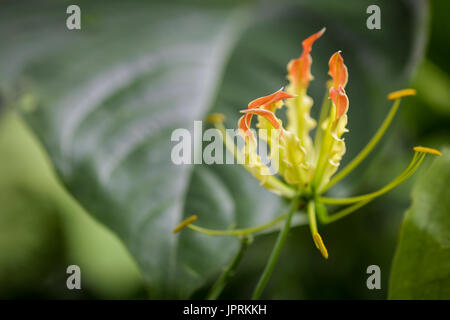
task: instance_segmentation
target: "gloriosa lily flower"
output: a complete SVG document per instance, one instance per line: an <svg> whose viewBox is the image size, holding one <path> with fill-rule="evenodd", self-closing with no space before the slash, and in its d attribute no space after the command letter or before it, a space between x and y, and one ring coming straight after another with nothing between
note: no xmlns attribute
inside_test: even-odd
<svg viewBox="0 0 450 320"><path fill-rule="evenodd" d="M423 147L415 147L412 160L403 172L384 187L372 193L348 198L331 198L322 196L328 189L342 179L364 160L384 134L398 109L402 97L416 94L414 89L407 89L394 92L387 96L389 100L394 100L393 106L381 126L367 145L348 165L335 175L346 150L344 135L348 131L346 127L349 102L345 89L348 81L348 71L340 51L333 54L328 63L331 80L327 82L327 92L322 107L318 123L309 115L314 102L307 94L308 85L313 78L310 71L312 62L311 54L313 43L325 33L325 28L302 41L303 50L299 58L291 60L287 67L289 83L285 92L281 89L269 95L251 101L238 122L239 133L245 141L245 148L238 150L233 141L227 134L223 125L224 116L217 114L210 115L208 120L213 123L220 132L227 149L239 159L245 168L269 190L289 199L297 198L296 207L288 213L264 225L246 229L222 230L211 230L190 224L196 220L195 216L188 218L176 228L175 233L185 226L197 231L213 235L233 235L238 236L250 234L272 226L286 219L289 225L293 213L299 207L306 207L311 231L314 243L324 257L328 259L328 252L318 231L316 217L323 223L330 223L347 215L394 188L411 176L418 167L427 153L440 155L439 150ZM261 160L257 152L257 140L251 129L252 118L257 117L257 128L267 130L263 138L271 148L271 152L279 152L278 177L268 174L269 169ZM325 204L338 205L350 205L329 216ZM286 105L287 126L283 126L282 122L275 113ZM316 127L315 137L313 141L310 132ZM279 143L273 144L273 134Z"/></svg>

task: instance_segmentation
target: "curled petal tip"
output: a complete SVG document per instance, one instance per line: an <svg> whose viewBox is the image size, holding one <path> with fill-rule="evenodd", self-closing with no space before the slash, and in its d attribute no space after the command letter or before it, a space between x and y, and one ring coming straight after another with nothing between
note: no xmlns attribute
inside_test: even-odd
<svg viewBox="0 0 450 320"><path fill-rule="evenodd" d="M332 55L329 61L329 70L328 74L332 77L332 84L336 89L340 86L345 87L347 83L348 79L348 71L346 65L344 64L344 60L341 55L341 51L338 51Z"/></svg>
<svg viewBox="0 0 450 320"><path fill-rule="evenodd" d="M321 37L326 30L326 29L324 26L322 29L317 32L313 34L307 38L302 42L303 48L302 56L303 56L310 53L312 49L312 45L317 39Z"/></svg>
<svg viewBox="0 0 450 320"><path fill-rule="evenodd" d="M417 146L413 148L414 151L419 152L425 153L432 154L436 155L441 156L441 152L439 150L427 147L419 146Z"/></svg>
<svg viewBox="0 0 450 320"><path fill-rule="evenodd" d="M274 113L266 109L254 108L253 109L249 109L241 110L241 112L246 114L247 115L255 114L263 117L269 121L273 126L274 128L279 129L281 128L281 126L278 120L274 114Z"/></svg>
<svg viewBox="0 0 450 320"><path fill-rule="evenodd" d="M224 115L220 113L212 113L207 116L206 121L208 123L214 124L217 123L223 123L225 120L226 119Z"/></svg>
<svg viewBox="0 0 450 320"><path fill-rule="evenodd" d="M312 57L311 59L310 53L312 50L312 46L315 41L322 36L326 29L322 28L319 32L317 32L305 39L302 43L303 50L301 55L299 58L291 60L288 65L288 79L295 87L299 86L305 88L309 85L309 83L313 78L310 71L312 62Z"/></svg>
<svg viewBox="0 0 450 320"><path fill-rule="evenodd" d="M173 233L176 233L183 229L183 228L196 221L197 221L198 217L195 215L193 215L184 220L174 229L173 228Z"/></svg>
<svg viewBox="0 0 450 320"><path fill-rule="evenodd" d="M254 108L265 107L263 108L269 109L276 103L279 101L290 98L294 97L295 96L284 91L283 90L283 86L282 88L275 92L269 95L258 98L252 101L247 105L249 109Z"/></svg>
<svg viewBox="0 0 450 320"><path fill-rule="evenodd" d="M324 28L323 28L319 31L313 34L304 40L303 40L302 44L303 48L302 57L305 56L311 52L313 43L319 38L321 37L326 30L325 26Z"/></svg>
<svg viewBox="0 0 450 320"><path fill-rule="evenodd" d="M238 129L244 132L245 135L251 135L250 132L250 125L252 117L252 114L244 114L238 121ZM240 111L243 112L243 110Z"/></svg>
<svg viewBox="0 0 450 320"><path fill-rule="evenodd" d="M409 88L407 89L406 89L395 91L389 94L388 93L387 99L390 100L394 100L399 99L406 96L412 96L416 95L416 90L414 89Z"/></svg>

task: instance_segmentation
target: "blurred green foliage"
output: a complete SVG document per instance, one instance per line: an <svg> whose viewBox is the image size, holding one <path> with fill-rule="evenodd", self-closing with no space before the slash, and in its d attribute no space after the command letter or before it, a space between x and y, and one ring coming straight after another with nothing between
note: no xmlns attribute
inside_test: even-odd
<svg viewBox="0 0 450 320"><path fill-rule="evenodd" d="M140 274L132 258L117 237L94 220L68 196L57 180L42 149L19 117L13 114L8 114L0 120L0 280L0 298L46 298L50 299L107 298L137 298L146 296ZM82 272L82 292L70 291L65 286L67 266L73 264L80 265Z"/></svg>
<svg viewBox="0 0 450 320"><path fill-rule="evenodd" d="M47 163L42 161L36 156L37 148L34 141L28 138L26 132L15 117L8 116L1 119L0 132L0 177L0 201L1 205L0 214L0 296L4 298L21 297L41 293L46 294L44 288L52 278L51 272L60 262L63 246L61 225L57 207L50 197L51 190L55 190L54 186L49 183L50 169Z"/></svg>
<svg viewBox="0 0 450 320"><path fill-rule="evenodd" d="M450 148L445 148L441 156L434 160L430 168L417 182L412 193L413 201L405 216L395 257L390 282L389 297L393 299L450 299L450 171Z"/></svg>
<svg viewBox="0 0 450 320"><path fill-rule="evenodd" d="M14 115L6 115L1 119L0 134L0 298L146 298L144 282L135 262L118 238L84 211L67 193L56 178L40 145L21 120ZM403 212L408 207L411 181L348 218L323 228L323 235L331 253L329 261L325 263L315 249L307 229L303 227L293 229L264 298L286 299L379 299L387 297L388 279ZM345 184L341 191L363 193L386 182L386 177L396 175L407 161L409 154L406 145L423 144L438 148L450 142L450 104L448 99L450 66L448 59L450 47L447 42L449 23L445 15L450 7L446 1L433 1L428 57L418 70L412 84L418 91L418 97L406 99L397 123L392 130L386 146L381 149L370 165L365 164L358 175L358 184L351 187ZM266 261L268 253L274 243L275 235L268 235L257 239L250 248L234 279L224 293L223 298L248 298ZM242 101L228 101L237 92L252 97L249 92L259 92L262 83L273 85L283 71L269 62L270 68L258 74L259 85L250 82L248 88L230 86L219 98L219 103L239 105ZM353 130L361 134L352 143L354 147L349 153L354 154L370 134L367 129L375 126L376 121L368 123L366 109L353 112ZM70 292L65 287L65 268L70 264L80 265L82 270L82 292ZM365 285L366 267L371 264L380 265L382 272L382 290L368 291ZM273 46L263 54L252 56L263 65L274 55L280 54ZM33 96L25 97L19 104L33 108ZM353 21L354 25L364 24L365 15L361 12L361 18ZM291 50L276 60L287 61L291 56ZM314 85L312 89L316 96L321 93L321 87ZM379 119L383 110L374 110L374 118ZM194 296L201 298L208 284ZM237 61L246 61L246 55L236 56ZM365 92L379 97L383 92ZM253 42L243 42L243 46L252 46ZM230 119L234 110L228 109ZM338 21L332 24L339 29ZM282 41L289 35L281 35ZM381 169L387 174L379 175ZM364 73L362 69L353 72ZM235 126L231 120L228 126ZM298 35L290 35L297 40ZM322 6L327 2L319 1Z"/></svg>

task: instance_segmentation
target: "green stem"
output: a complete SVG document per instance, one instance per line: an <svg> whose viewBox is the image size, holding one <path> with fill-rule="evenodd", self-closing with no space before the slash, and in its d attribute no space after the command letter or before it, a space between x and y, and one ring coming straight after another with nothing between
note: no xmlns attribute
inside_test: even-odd
<svg viewBox="0 0 450 320"><path fill-rule="evenodd" d="M224 271L212 287L207 297L208 300L216 300L220 295L228 282L234 274L236 269L243 257L251 241L250 237L245 236L240 239L240 246L239 250L236 255L233 259L230 264Z"/></svg>
<svg viewBox="0 0 450 320"><path fill-rule="evenodd" d="M341 219L357 210L362 207L366 205L376 198L374 197L358 202L353 205L347 207L331 215L325 215L321 217L321 222L325 224L328 224L336 221ZM404 177L409 174L411 170L415 165L418 157L418 153L416 152L410 164L400 177ZM412 171L411 174L413 173Z"/></svg>
<svg viewBox="0 0 450 320"><path fill-rule="evenodd" d="M361 201L355 204L345 208L335 213L330 216L325 216L321 218L321 222L325 224L328 224L336 221L350 214L365 205L372 201L374 198L369 199L364 201Z"/></svg>
<svg viewBox="0 0 450 320"><path fill-rule="evenodd" d="M294 213L297 209L299 204L299 198L295 197L292 201L290 210L287 215L284 228L280 232L276 242L266 266L262 274L254 291L252 298L253 300L257 300L261 295L273 271L282 248L286 240L288 233L290 229L292 217Z"/></svg>
<svg viewBox="0 0 450 320"><path fill-rule="evenodd" d="M321 193L326 191L335 184L341 180L345 177L359 165L367 156L373 149L377 144L384 134L392 121L399 107L401 99L397 99L394 103L384 121L375 134L369 142L352 161L332 178L329 182L320 192Z"/></svg>
<svg viewBox="0 0 450 320"><path fill-rule="evenodd" d="M316 219L315 206L315 202L313 201L309 201L307 205L307 210L309 221L311 235L314 236L314 234L318 233L317 223Z"/></svg>
<svg viewBox="0 0 450 320"><path fill-rule="evenodd" d="M426 154L421 154L416 161L416 155L413 159L407 169L406 169L396 178L388 184L382 188L374 192L364 195L347 198L335 198L319 197L320 201L326 204L348 204L357 202L362 201L370 200L383 194L391 190L400 184L413 174L423 160Z"/></svg>
<svg viewBox="0 0 450 320"><path fill-rule="evenodd" d="M265 224L259 226L248 228L242 229L220 230L209 229L190 224L187 227L195 231L209 235L216 236L241 236L250 234L258 232L273 226L282 221L285 220L288 214L284 214Z"/></svg>

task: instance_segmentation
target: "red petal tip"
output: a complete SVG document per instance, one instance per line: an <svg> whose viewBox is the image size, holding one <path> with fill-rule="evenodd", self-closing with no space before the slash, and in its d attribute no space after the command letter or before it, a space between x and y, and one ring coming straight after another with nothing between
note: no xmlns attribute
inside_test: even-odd
<svg viewBox="0 0 450 320"><path fill-rule="evenodd" d="M344 63L344 60L341 55L341 51L338 51L332 55L329 61L329 70L328 74L332 77L333 81L333 85L331 85L335 88L339 88L340 85L344 89L346 85L348 80L348 72L347 68Z"/></svg>
<svg viewBox="0 0 450 320"><path fill-rule="evenodd" d="M299 58L291 60L288 65L288 78L290 82L294 84L295 87L301 86L305 89L313 78L310 71L312 60L310 53L312 50L312 46L315 41L327 30L323 27L320 31L312 35L305 39L302 43L303 50L301 55Z"/></svg>
<svg viewBox="0 0 450 320"><path fill-rule="evenodd" d="M294 96L286 92L282 91L283 87L281 89L269 95L258 98L252 101L248 104L248 109L263 107L267 109L269 109L277 102L284 99L292 98Z"/></svg>

